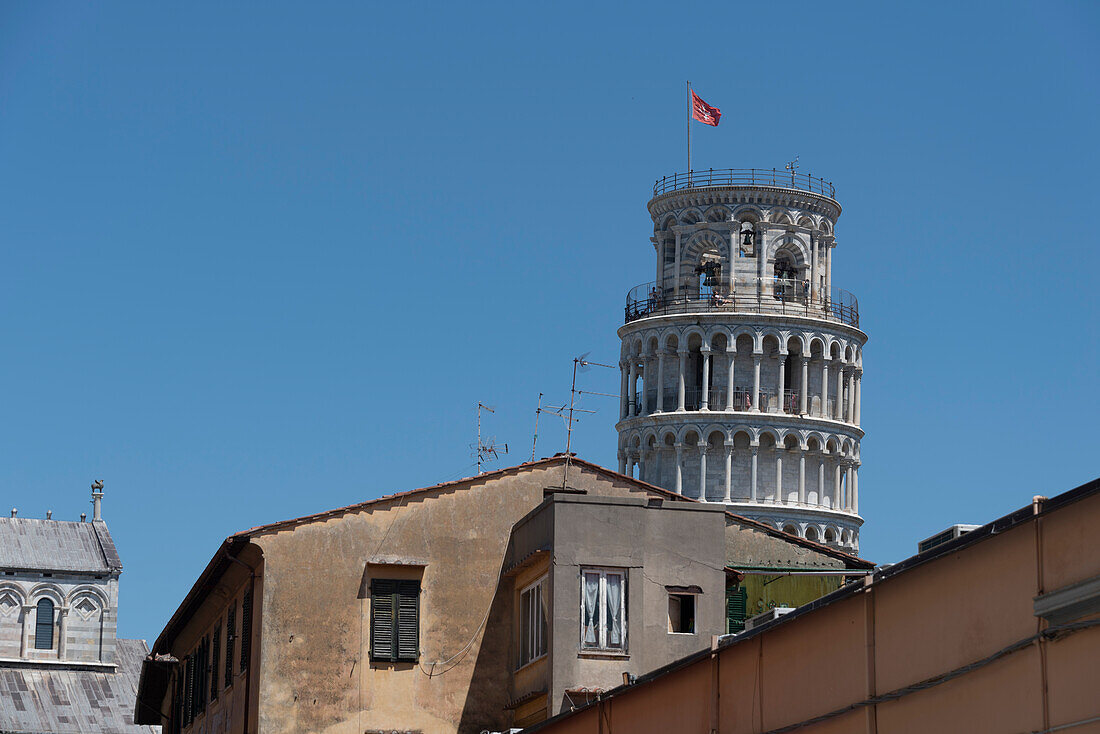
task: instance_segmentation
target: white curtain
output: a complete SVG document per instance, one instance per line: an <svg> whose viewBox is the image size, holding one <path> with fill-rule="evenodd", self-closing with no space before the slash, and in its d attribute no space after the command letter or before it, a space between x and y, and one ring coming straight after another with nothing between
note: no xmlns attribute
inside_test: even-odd
<svg viewBox="0 0 1100 734"><path fill-rule="evenodd" d="M599 574L585 573L584 578L584 645L589 646L599 646L598 627Z"/></svg>
<svg viewBox="0 0 1100 734"><path fill-rule="evenodd" d="M607 646L612 647L618 647L622 645L622 621L620 617L622 593L622 577L616 574L607 574L606 579L607 631Z"/></svg>

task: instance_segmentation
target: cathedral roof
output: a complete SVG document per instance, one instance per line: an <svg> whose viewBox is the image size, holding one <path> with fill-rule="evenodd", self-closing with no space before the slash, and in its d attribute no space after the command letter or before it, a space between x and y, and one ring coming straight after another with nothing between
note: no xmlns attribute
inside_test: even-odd
<svg viewBox="0 0 1100 734"><path fill-rule="evenodd" d="M145 641L118 639L116 650L116 667L115 671L67 667L54 669L43 664L23 664L0 667L0 731L16 733L58 732L116 734L159 732L159 727L141 726L133 724L133 708L141 662L148 650Z"/></svg>
<svg viewBox="0 0 1100 734"><path fill-rule="evenodd" d="M0 568L15 570L99 573L121 572L122 564L104 521L81 522L12 517L0 519Z"/></svg>

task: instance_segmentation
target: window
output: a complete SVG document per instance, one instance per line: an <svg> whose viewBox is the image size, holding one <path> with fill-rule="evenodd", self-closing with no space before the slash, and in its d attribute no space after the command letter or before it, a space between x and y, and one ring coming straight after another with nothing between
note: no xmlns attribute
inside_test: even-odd
<svg viewBox="0 0 1100 734"><path fill-rule="evenodd" d="M545 594L545 576L522 591L520 597L520 619L519 623L520 639L520 667L545 655L547 651L547 602Z"/></svg>
<svg viewBox="0 0 1100 734"><path fill-rule="evenodd" d="M739 586L732 586L727 588L726 595L726 624L727 634L734 634L742 631L747 614L747 597L746 588Z"/></svg>
<svg viewBox="0 0 1100 734"><path fill-rule="evenodd" d="M692 634L696 632L695 621L696 595L688 593L670 593L668 606L669 612L669 633Z"/></svg>
<svg viewBox="0 0 1100 734"><path fill-rule="evenodd" d="M581 633L582 649L601 649L626 651L626 576L623 570L587 569L582 571L581 602Z"/></svg>
<svg viewBox="0 0 1100 734"><path fill-rule="evenodd" d="M220 652L221 630L220 626L216 626L213 632L210 660L211 671L210 672L210 700L215 701L218 695L219 682L218 669L220 662Z"/></svg>
<svg viewBox="0 0 1100 734"><path fill-rule="evenodd" d="M49 599L43 598L37 604L34 648L48 650L53 648L54 608L53 602Z"/></svg>
<svg viewBox="0 0 1100 734"><path fill-rule="evenodd" d="M240 671L243 672L248 668L250 659L252 612L252 590L250 589L245 592L242 600L241 615L241 634Z"/></svg>
<svg viewBox="0 0 1100 734"><path fill-rule="evenodd" d="M414 580L371 579L371 659L375 661L405 662L416 662L419 656L419 605L420 581Z"/></svg>
<svg viewBox="0 0 1100 734"><path fill-rule="evenodd" d="M235 603L228 609L226 620L226 643L224 677L224 685L227 689L232 683L232 669L235 634L235 627L236 605Z"/></svg>

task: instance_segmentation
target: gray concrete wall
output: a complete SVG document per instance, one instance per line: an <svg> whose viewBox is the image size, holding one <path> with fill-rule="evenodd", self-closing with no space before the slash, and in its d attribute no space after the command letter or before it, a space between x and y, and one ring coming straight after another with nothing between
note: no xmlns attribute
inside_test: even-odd
<svg viewBox="0 0 1100 734"><path fill-rule="evenodd" d="M648 504L645 500L590 497L558 496L553 504L554 540L551 580L553 617L551 636L552 667L550 693L551 715L561 711L567 689L586 688L608 689L621 684L623 672L639 675L710 645L711 635L724 633L724 551L725 516L720 506L671 502ZM581 650L581 570L586 567L609 567L627 570L627 650L622 654ZM699 586L703 592L697 598L695 634L671 634L668 627L668 586Z"/></svg>

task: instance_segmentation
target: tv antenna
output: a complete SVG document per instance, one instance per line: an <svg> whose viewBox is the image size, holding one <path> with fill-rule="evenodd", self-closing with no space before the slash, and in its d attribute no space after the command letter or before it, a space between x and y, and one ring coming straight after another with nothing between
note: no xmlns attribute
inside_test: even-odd
<svg viewBox="0 0 1100 734"><path fill-rule="evenodd" d="M566 405L556 407L552 406L543 407L541 403L544 393L540 392L535 417L535 424L532 448L531 461L535 461L538 435L539 417L542 412L547 412L565 419L565 415Z"/></svg>
<svg viewBox="0 0 1100 734"><path fill-rule="evenodd" d="M477 473L479 476L482 472L482 463L492 460L498 459L501 453L508 454L508 446L506 443L501 446L497 446L495 437L489 439L487 443L483 443L481 435L482 409L491 413L495 413L495 409L482 403L479 400L477 414L477 442L476 447L472 447L477 460Z"/></svg>
<svg viewBox="0 0 1100 734"><path fill-rule="evenodd" d="M599 392L578 390L576 386L578 369L582 373L587 372L591 366L598 366L614 370L614 366L591 361L587 359L589 351L573 359L573 371L570 395L570 401L567 415L563 415L567 425L567 441L565 454L566 460L563 475L562 489L567 489L567 474L571 459L571 436L574 422L579 421L574 416L575 412L594 413L597 411L575 407L577 395L589 394L610 397L619 397L613 394Z"/></svg>

